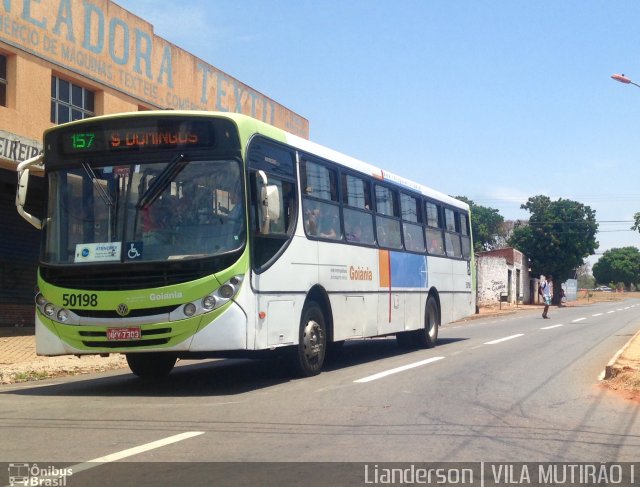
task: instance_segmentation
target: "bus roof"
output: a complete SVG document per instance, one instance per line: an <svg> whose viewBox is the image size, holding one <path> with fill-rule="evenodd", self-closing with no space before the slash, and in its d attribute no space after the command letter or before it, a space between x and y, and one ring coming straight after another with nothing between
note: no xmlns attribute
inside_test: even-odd
<svg viewBox="0 0 640 487"><path fill-rule="evenodd" d="M83 124L121 118L168 117L174 116L219 117L231 119L244 131L256 133L285 142L293 147L341 165L353 170L396 185L442 202L469 211L469 206L464 202L428 187L373 165L290 133L247 115L228 112L168 110L156 110L154 111L128 112L104 115L76 121L63 125L78 124ZM45 134L57 130L61 125L45 130Z"/></svg>
<svg viewBox="0 0 640 487"><path fill-rule="evenodd" d="M321 145L299 137L295 135L287 133L287 142L294 147L342 165L359 172L370 175L377 179L395 184L409 190L420 193L425 196L462 209L468 210L469 206L464 202L445 194L411 180L405 178L396 174L339 152Z"/></svg>

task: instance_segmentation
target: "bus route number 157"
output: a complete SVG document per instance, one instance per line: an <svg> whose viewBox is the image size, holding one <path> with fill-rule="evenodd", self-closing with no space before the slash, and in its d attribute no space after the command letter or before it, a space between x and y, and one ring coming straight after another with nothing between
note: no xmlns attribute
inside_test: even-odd
<svg viewBox="0 0 640 487"><path fill-rule="evenodd" d="M65 293L62 295L63 307L71 307L80 306L89 307L87 306L96 307L98 304L98 298L97 294L91 294L81 293L73 294Z"/></svg>

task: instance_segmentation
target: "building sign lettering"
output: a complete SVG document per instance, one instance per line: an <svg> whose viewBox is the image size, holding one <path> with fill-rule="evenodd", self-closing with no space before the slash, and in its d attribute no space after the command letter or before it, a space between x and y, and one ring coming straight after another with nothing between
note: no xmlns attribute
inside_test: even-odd
<svg viewBox="0 0 640 487"><path fill-rule="evenodd" d="M10 160L16 162L21 162L27 159L34 157L42 152L42 143L25 138L21 136L0 130L0 159Z"/></svg>
<svg viewBox="0 0 640 487"><path fill-rule="evenodd" d="M305 138L309 136L308 121L262 94L154 34L152 25L108 0L1 0L0 5L0 40L139 99L157 107L184 110L212 110L244 113Z"/></svg>

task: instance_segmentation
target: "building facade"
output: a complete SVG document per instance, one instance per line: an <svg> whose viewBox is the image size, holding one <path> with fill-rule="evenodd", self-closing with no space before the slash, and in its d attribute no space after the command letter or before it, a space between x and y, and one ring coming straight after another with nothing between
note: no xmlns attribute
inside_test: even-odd
<svg viewBox="0 0 640 487"><path fill-rule="evenodd" d="M153 109L210 110L244 113L305 138L309 137L309 125L307 120L238 80L154 34L152 25L109 0L4 0L0 5L0 219L2 226L0 237L0 326L29 326L33 324L33 300L37 269L40 234L17 214L15 207L16 164L42 152L42 131L57 124L97 115ZM28 200L32 213L42 207L45 187L43 178L32 178Z"/></svg>
<svg viewBox="0 0 640 487"><path fill-rule="evenodd" d="M529 276L528 261L523 253L513 248L507 248L478 253L477 261L477 300L478 306L487 306L496 305L502 302L514 304L520 303L527 304L536 302L537 281Z"/></svg>

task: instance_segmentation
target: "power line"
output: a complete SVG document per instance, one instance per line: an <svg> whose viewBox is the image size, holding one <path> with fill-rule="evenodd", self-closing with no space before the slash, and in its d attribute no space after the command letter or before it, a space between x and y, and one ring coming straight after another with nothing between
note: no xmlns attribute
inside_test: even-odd
<svg viewBox="0 0 640 487"><path fill-rule="evenodd" d="M555 224L561 223L562 224L577 224L590 223L605 224L609 224L616 223L614 224L625 223L635 223L635 220L596 220L592 222L585 220L563 221L551 220L553 221L536 221L526 220L509 220L507 221L521 222L526 223L530 225Z"/></svg>

